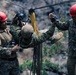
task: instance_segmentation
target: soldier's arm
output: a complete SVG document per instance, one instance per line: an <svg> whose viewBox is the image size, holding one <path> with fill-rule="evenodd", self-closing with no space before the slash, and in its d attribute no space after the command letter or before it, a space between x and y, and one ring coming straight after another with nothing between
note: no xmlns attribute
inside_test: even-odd
<svg viewBox="0 0 76 75"><path fill-rule="evenodd" d="M13 26L11 26L10 33L12 34L13 38L14 39L16 44L19 44L19 38L18 34L16 30Z"/></svg>
<svg viewBox="0 0 76 75"><path fill-rule="evenodd" d="M51 37L53 36L55 28L55 25L52 24L52 25L47 32L43 33L37 37L34 37L34 45L37 45L47 40Z"/></svg>
<svg viewBox="0 0 76 75"><path fill-rule="evenodd" d="M59 22L54 22L55 25L56 23L56 27L61 30L68 30L69 26L69 21L65 22L61 22L57 21Z"/></svg>
<svg viewBox="0 0 76 75"><path fill-rule="evenodd" d="M56 43L58 41L63 37L63 33L61 32L58 33L54 35L54 36L49 38L48 41L52 42L50 43L52 44ZM48 29L46 29L38 31L41 32L39 34L45 33Z"/></svg>
<svg viewBox="0 0 76 75"><path fill-rule="evenodd" d="M69 21L65 22L60 22L60 21L54 13L50 13L49 16L50 19L53 24L56 24L56 27L61 30L68 30L69 26Z"/></svg>

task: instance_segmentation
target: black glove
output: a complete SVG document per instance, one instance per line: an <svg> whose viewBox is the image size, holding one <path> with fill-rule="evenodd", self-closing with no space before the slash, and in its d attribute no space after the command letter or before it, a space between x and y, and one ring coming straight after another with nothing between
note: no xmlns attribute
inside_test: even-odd
<svg viewBox="0 0 76 75"><path fill-rule="evenodd" d="M56 16L53 18L51 18L51 22L53 23L54 22L58 22L59 20Z"/></svg>
<svg viewBox="0 0 76 75"><path fill-rule="evenodd" d="M60 20L58 19L57 16L52 13L49 14L49 15L51 22L56 22Z"/></svg>
<svg viewBox="0 0 76 75"><path fill-rule="evenodd" d="M34 12L34 9L30 8L29 11L30 14Z"/></svg>
<svg viewBox="0 0 76 75"><path fill-rule="evenodd" d="M57 21L56 20L55 18L51 18L51 21L52 23Z"/></svg>

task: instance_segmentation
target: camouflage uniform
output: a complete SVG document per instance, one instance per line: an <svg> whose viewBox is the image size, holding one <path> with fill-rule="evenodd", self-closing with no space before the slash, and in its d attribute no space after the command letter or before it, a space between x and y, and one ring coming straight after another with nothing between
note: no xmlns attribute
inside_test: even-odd
<svg viewBox="0 0 76 75"><path fill-rule="evenodd" d="M25 25L24 18L27 16L23 13L17 12L13 19L12 20L12 25L10 27L11 32L10 30L11 34L15 37L12 39L14 39L16 44L19 44L19 39L18 41L19 36L18 35L21 30L21 28Z"/></svg>
<svg viewBox="0 0 76 75"><path fill-rule="evenodd" d="M8 32L6 31L8 30L2 31L4 30L0 30L0 75L20 75L19 68L19 66L17 58L16 52L11 51L12 46L10 44L12 39L12 35Z"/></svg>
<svg viewBox="0 0 76 75"><path fill-rule="evenodd" d="M11 25L10 28L11 30L15 30L18 34L20 32L21 28L20 26L15 25Z"/></svg>
<svg viewBox="0 0 76 75"><path fill-rule="evenodd" d="M45 41L51 39L49 40L52 41L52 44L56 42L58 39L57 37L59 36L55 37L55 39L52 38L50 39L51 36L53 36L54 31L55 29L55 25L53 25L45 32L38 35L38 37L34 32L33 34L34 31L31 25L27 24L29 25L24 25L26 26L22 27L20 34L20 41L19 39L20 43L19 41L20 47L25 48L33 47L34 48L33 61L33 66L32 71L33 69L34 75L35 75L35 73L38 75L42 75L41 72L42 67L41 69L42 61L42 43L45 42ZM60 35L60 37L61 37L61 36ZM29 39L28 40L28 38L29 38ZM56 40L56 38L57 38L57 39Z"/></svg>
<svg viewBox="0 0 76 75"><path fill-rule="evenodd" d="M25 48L33 47L34 48L33 61L33 68L32 69L34 73L33 75L35 75L35 73L38 75L42 75L41 72L42 66L41 68L42 62L42 42L43 42L50 38L53 34L55 29L55 25L52 25L50 29L46 32L39 35L38 34L38 38L37 35L34 33L32 32L34 32L32 26L30 25L25 25L24 29L22 26L22 29L20 33L20 41L19 39L20 43L19 41L20 47ZM28 40L27 36L30 36Z"/></svg>
<svg viewBox="0 0 76 75"><path fill-rule="evenodd" d="M18 35L21 29L21 27L16 25L11 25L10 28L10 33L13 34L11 35L15 37L13 39L12 37L12 42L14 40L16 44L19 44L19 39L18 41L19 36Z"/></svg>
<svg viewBox="0 0 76 75"><path fill-rule="evenodd" d="M19 32L22 33L20 37L20 42L19 43L21 47L26 48L30 47L34 47L49 39L52 35L53 37L53 35L55 28L55 24L54 26L52 25L47 32L44 33L40 35L39 34L37 38L37 36L34 32L32 35L32 38L28 40L25 40L24 36L25 37L26 36L25 32ZM22 30L21 29L21 31L22 31Z"/></svg>
<svg viewBox="0 0 76 75"><path fill-rule="evenodd" d="M74 20L70 20L64 23L56 22L53 23L56 24L57 28L61 30L68 30L69 37L68 38L68 44L69 48L68 55L67 67L68 71L68 75L75 75L75 71L76 59L76 22L72 21Z"/></svg>

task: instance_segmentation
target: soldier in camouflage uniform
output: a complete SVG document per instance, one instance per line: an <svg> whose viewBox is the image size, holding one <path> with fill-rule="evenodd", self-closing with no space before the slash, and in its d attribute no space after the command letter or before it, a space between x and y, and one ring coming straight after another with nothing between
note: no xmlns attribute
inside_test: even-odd
<svg viewBox="0 0 76 75"><path fill-rule="evenodd" d="M53 13L49 13L51 14L49 15L51 20L53 24L55 24L58 29L63 30L68 30L69 37L68 38L69 51L68 52L68 58L67 65L68 75L76 75L75 71L76 73L76 68L75 70L76 66L76 4L72 6L71 5L70 11L70 15L72 19L66 22L62 23L58 21L57 21L56 17Z"/></svg>
<svg viewBox="0 0 76 75"><path fill-rule="evenodd" d="M53 37L53 34L55 29L55 25L52 25L49 29L49 30L44 33L41 33L41 34L37 36L34 32L33 27L32 28L31 24L25 24L27 25L23 26L19 35L20 37L20 41L19 39L20 42L19 43L22 48L25 48L34 47L47 40L49 40L49 39L52 35ZM62 33L59 34L59 35L61 39ZM50 40L52 41L54 39L52 37ZM56 39L57 37L56 38L55 36L55 40L58 40ZM58 39L59 39L60 38L58 38ZM52 42L52 43L53 43L54 42Z"/></svg>
<svg viewBox="0 0 76 75"><path fill-rule="evenodd" d="M12 21L12 25L10 26L10 30L11 34L15 37L12 39L12 41L15 40L17 41L15 43L19 44L18 41L17 37L18 39L17 35L18 37L18 35L21 30L22 26L24 26L25 25L23 21L23 20L25 16L23 13L17 13L13 19ZM23 50L22 49L18 50L21 51L21 54Z"/></svg>
<svg viewBox="0 0 76 75"><path fill-rule="evenodd" d="M53 34L55 29L55 25L52 25L49 29L49 30L44 33L42 33L37 36L34 32L32 25L28 24L24 25L26 26L23 26L19 35L20 36L20 40L19 44L22 48L26 48L33 47L34 48L33 61L34 65L33 63L33 68L32 68L34 72L34 75L35 75L35 73L38 75L43 75L41 74L41 70L42 56L42 43L47 40L49 40L49 37L50 39L50 40L52 44L56 42L61 38L63 34L61 33L58 34L54 37L56 38L50 38L50 37L54 35Z"/></svg>
<svg viewBox="0 0 76 75"><path fill-rule="evenodd" d="M0 13L0 75L20 75L19 66L16 53L20 48L18 45L13 46L15 45L12 44L11 46L11 42L12 38L13 37L7 29L6 22L7 18L5 13L1 12Z"/></svg>
<svg viewBox="0 0 76 75"><path fill-rule="evenodd" d="M23 25L24 27L23 17L24 19L24 14L22 13L17 13L13 19L12 24L10 28L13 30L14 28L15 32L16 30L18 34L19 33L22 27Z"/></svg>

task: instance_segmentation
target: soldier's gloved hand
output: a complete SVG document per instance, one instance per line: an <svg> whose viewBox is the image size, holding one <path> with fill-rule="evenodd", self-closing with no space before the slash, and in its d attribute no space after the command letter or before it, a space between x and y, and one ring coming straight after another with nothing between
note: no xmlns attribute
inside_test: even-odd
<svg viewBox="0 0 76 75"><path fill-rule="evenodd" d="M49 16L52 23L59 21L59 20L56 15L55 15L52 13L50 13Z"/></svg>
<svg viewBox="0 0 76 75"><path fill-rule="evenodd" d="M34 9L32 8L30 8L29 11L30 14L34 12Z"/></svg>

